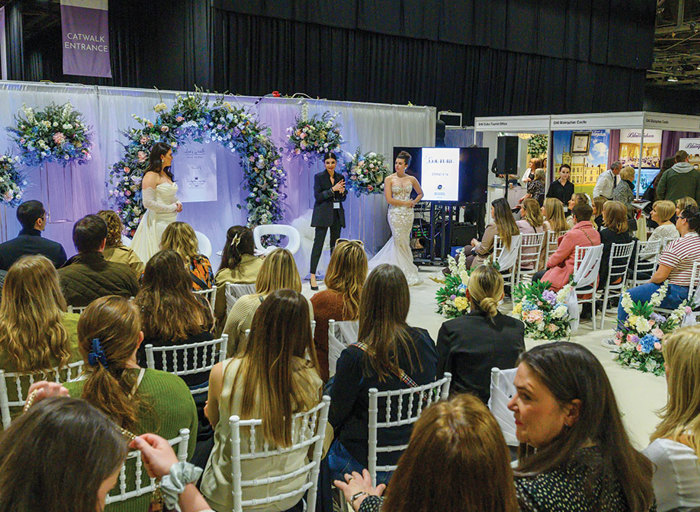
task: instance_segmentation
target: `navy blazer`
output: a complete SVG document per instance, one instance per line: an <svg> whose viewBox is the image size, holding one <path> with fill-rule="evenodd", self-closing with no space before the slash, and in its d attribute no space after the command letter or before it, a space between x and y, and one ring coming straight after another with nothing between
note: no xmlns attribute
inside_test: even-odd
<svg viewBox="0 0 700 512"><path fill-rule="evenodd" d="M60 243L41 237L41 232L35 229L23 229L16 238L10 240L4 243L0 244L0 270L8 270L16 260L25 255L31 255L40 254L45 256L50 259L56 268L61 267L66 261L66 254L64 249Z"/></svg>
<svg viewBox="0 0 700 512"><path fill-rule="evenodd" d="M343 204L347 195L347 191L343 193L333 191L329 173L325 170L314 175L314 196L315 200L311 223L311 227L331 227L334 221L333 202L340 202L340 221L341 227L345 227L345 218ZM335 172L335 182L346 178L342 173Z"/></svg>

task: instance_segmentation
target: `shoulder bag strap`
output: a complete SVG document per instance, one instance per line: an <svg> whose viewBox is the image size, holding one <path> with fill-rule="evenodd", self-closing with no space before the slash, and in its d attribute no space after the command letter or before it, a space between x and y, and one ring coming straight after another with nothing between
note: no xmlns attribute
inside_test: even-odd
<svg viewBox="0 0 700 512"><path fill-rule="evenodd" d="M399 369L393 372L401 381L409 387L417 387L419 386L402 368L397 368ZM354 346L360 349L366 353L368 353L368 346L361 342L357 342L349 346Z"/></svg>

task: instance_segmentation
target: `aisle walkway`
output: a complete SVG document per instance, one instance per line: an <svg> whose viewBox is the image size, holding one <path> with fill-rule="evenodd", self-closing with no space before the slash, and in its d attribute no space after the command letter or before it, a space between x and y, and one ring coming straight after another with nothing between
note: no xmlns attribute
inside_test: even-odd
<svg viewBox="0 0 700 512"><path fill-rule="evenodd" d="M591 331L591 320L583 321L578 331L570 340L585 345L601 361L609 377L623 415L623 420L634 444L639 449L646 447L650 436L658 421L656 413L666 402L666 386L664 378L622 367L612 359L612 354L600 344L600 339L612 337L612 321L606 322L607 330ZM436 312L435 293L440 286L427 278L432 275L437 275L436 270L423 268L421 273L425 278L422 284L411 287L411 306L408 318L408 324L427 329L436 342L439 329L444 319ZM310 297L313 293L305 282L304 287L304 295ZM513 309L507 302L502 309L503 313ZM526 338L526 347L531 348L535 342Z"/></svg>

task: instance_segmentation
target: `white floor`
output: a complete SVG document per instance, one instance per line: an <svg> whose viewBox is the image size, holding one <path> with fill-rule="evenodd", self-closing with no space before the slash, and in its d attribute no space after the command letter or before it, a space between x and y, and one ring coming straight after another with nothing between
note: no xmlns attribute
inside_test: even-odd
<svg viewBox="0 0 700 512"><path fill-rule="evenodd" d="M658 421L656 413L666 403L666 386L664 378L622 367L614 361L610 352L599 343L601 339L613 337L613 313L609 313L605 330L591 331L591 321L583 321L577 333L572 336L571 341L584 345L600 360L607 373L618 401L618 405L623 415L623 420L634 445L639 449L646 447L649 442L649 437ZM445 319L436 312L435 292L441 286L428 278L440 275L437 268L421 268L421 273L425 278L422 284L411 287L411 306L407 320L410 325L427 329L434 340L436 340L439 329ZM303 286L303 294L309 298L313 293L306 281ZM513 308L508 301L502 308L502 313L509 313ZM526 338L526 347L532 347L534 342Z"/></svg>

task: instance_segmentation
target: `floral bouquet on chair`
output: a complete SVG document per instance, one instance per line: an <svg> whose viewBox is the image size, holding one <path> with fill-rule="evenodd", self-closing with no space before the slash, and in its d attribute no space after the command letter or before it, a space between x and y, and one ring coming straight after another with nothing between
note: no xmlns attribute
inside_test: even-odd
<svg viewBox="0 0 700 512"><path fill-rule="evenodd" d="M470 305L469 300L466 296L466 292L471 274L471 269L466 269L466 255L462 249L455 260L452 256L448 256L448 267L451 273L445 276L443 280L432 278L434 281L445 285L436 291L436 299L438 306L438 313L448 318L456 318L467 314L470 310Z"/></svg>
<svg viewBox="0 0 700 512"><path fill-rule="evenodd" d="M569 339L571 331L570 317L567 305L567 300L573 285L568 284L558 292L550 290L550 282L535 282L526 284L522 282L516 286L513 294L514 306L513 312L525 325L525 335L534 338L552 340Z"/></svg>
<svg viewBox="0 0 700 512"><path fill-rule="evenodd" d="M654 293L648 302L639 301L633 302L627 290L622 295L621 304L628 316L624 324L618 328L614 340L619 349L616 359L621 365L657 375L663 375L665 371L662 349L664 336L683 325L686 315L692 314L692 306L686 300L667 316L653 312L654 308L660 306L667 293L668 285L664 284Z"/></svg>

